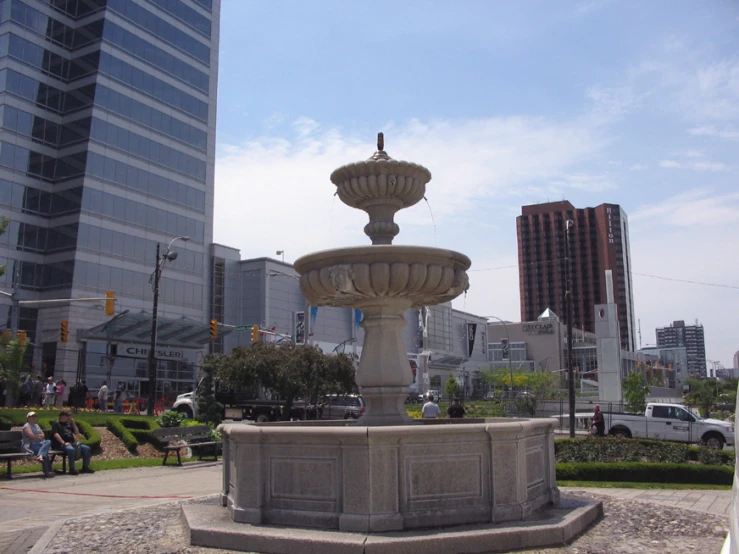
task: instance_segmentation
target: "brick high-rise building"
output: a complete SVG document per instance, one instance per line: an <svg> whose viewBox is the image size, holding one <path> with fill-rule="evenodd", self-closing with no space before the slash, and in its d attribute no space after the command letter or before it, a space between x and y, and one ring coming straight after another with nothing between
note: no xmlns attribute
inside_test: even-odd
<svg viewBox="0 0 739 554"><path fill-rule="evenodd" d="M573 301L573 325L591 332L595 332L594 305L607 303L605 270L612 270L614 298L617 305L622 348L631 351L636 349L629 237L626 213L616 204L602 204L594 208L577 209L568 201L522 206L522 215L517 218L521 317L523 321L531 321L549 307L565 321L567 312L565 302L566 280L565 247L566 221L571 220L570 236Z"/></svg>
<svg viewBox="0 0 739 554"><path fill-rule="evenodd" d="M687 354L687 365L689 377L693 378L706 377L706 363L704 330L702 325L697 323L692 326L686 326L684 321L674 321L670 326L656 329L656 339L658 348L669 347L685 347Z"/></svg>

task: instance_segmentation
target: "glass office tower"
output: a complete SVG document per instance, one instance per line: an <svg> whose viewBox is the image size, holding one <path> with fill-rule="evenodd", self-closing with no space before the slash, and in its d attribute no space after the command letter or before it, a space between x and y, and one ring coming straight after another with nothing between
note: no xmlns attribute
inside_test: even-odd
<svg viewBox="0 0 739 554"><path fill-rule="evenodd" d="M116 313L139 314L152 309L152 289L148 281L154 269L157 242L165 249L174 237L189 236L189 242L176 241L177 260L167 264L161 281L159 315L165 317L207 321L208 284L207 247L212 241L215 137L220 0L1 0L0 13L0 213L11 221L0 241L0 264L7 264L6 274L0 280L2 290L11 291L16 283L22 300L104 296L106 289L116 292ZM84 331L110 319L104 315L101 302L23 306L19 324L34 345L34 366L69 382L76 375ZM69 341L60 343L60 321L69 321ZM150 338L144 333L140 337L144 345Z"/></svg>

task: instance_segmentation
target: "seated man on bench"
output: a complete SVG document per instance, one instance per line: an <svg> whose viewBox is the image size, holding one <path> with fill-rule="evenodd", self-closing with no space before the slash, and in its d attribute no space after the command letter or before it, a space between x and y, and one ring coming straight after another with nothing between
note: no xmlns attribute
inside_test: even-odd
<svg viewBox="0 0 739 554"><path fill-rule="evenodd" d="M52 422L52 431L55 445L66 452L70 467L69 474L74 476L79 474L75 467L76 459L79 453L83 460L82 473L94 473L95 471L89 467L91 456L91 450L89 446L81 444L75 440L75 434L79 434L79 430L68 410L62 410L59 414L59 420Z"/></svg>

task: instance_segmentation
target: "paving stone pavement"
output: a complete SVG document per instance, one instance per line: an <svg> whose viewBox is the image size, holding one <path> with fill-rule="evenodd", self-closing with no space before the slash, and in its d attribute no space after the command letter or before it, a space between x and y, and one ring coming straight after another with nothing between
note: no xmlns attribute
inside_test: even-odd
<svg viewBox="0 0 739 554"><path fill-rule="evenodd" d="M65 520L74 520L85 529L95 529L98 521L109 521L113 530L126 519L136 518L136 513L147 514L147 528L151 529L154 514L177 519L176 511L167 516L176 502L219 493L222 486L222 463L204 462L178 467L154 467L104 471L92 475L62 476L45 481L36 476L20 475L9 481L0 481L0 520L2 527L0 534L0 554L19 554L31 552L87 551L67 542L67 549L46 550L46 545L52 546L59 525ZM561 493L592 494L627 503L631 501L710 514L721 518L714 521L728 523L732 491L611 489L563 487ZM195 552L196 549L184 548L178 552ZM662 551L651 545L651 552ZM720 529L715 535L720 536L725 532ZM576 548L570 551L587 552ZM157 549L146 551L163 552Z"/></svg>

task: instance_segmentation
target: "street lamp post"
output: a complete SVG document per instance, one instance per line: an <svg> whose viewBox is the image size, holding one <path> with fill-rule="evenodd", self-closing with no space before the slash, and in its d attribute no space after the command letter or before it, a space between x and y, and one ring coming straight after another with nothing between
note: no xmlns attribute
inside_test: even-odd
<svg viewBox="0 0 739 554"><path fill-rule="evenodd" d="M160 246L157 242L156 253L156 261L155 270L150 279L153 289L152 326L150 348L148 354L149 397L147 404L147 415L152 416L154 413L154 404L156 399L157 371L155 352L156 348L159 289L159 284L162 271L166 261L174 261L177 257L177 252L170 252L173 243L178 240L188 241L190 237L184 236L180 236L171 240L163 256L160 257Z"/></svg>
<svg viewBox="0 0 739 554"><path fill-rule="evenodd" d="M500 318L496 316L485 316L486 319L492 318L497 320L503 324L505 331L508 344L508 367L510 375L511 385L510 383L511 398L512 396L514 380L513 382L513 376L511 358L511 348L510 337L507 325L505 321Z"/></svg>
<svg viewBox="0 0 739 554"><path fill-rule="evenodd" d="M575 389L573 359L573 352L572 290L570 232L570 228L575 225L573 220L566 220L565 238L566 290L565 294L567 305L567 349L568 371L569 421L570 437L575 439Z"/></svg>

